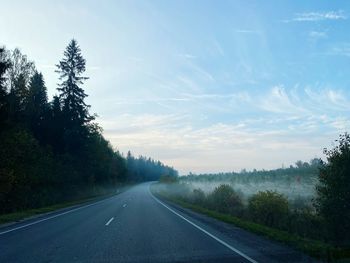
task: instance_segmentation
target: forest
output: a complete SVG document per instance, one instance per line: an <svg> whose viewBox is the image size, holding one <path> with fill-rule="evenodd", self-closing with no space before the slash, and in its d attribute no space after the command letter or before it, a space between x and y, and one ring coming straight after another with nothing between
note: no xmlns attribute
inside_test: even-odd
<svg viewBox="0 0 350 263"><path fill-rule="evenodd" d="M156 180L162 175L177 176L177 171L173 168L165 165L158 161L143 156L135 157L129 152L126 157L118 151L103 137L102 129L96 121L96 115L90 113L90 106L86 104L85 99L88 95L84 91L83 86L88 77L84 75L86 68L86 62L77 41L72 39L64 51L62 59L55 65L59 81L56 95L50 100L48 96L43 74L36 69L35 63L18 49L8 50L4 47L0 48L0 214L40 207L57 203L114 191L117 185L143 181Z"/></svg>

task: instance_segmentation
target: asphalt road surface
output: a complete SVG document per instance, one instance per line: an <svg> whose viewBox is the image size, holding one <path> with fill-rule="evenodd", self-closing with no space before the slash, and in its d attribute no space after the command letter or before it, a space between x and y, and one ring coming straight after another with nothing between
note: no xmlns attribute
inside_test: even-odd
<svg viewBox="0 0 350 263"><path fill-rule="evenodd" d="M252 262L315 262L308 257L289 248L238 228L195 213L158 199L151 194L149 190L150 183L143 183L113 197L86 205L64 210L9 226L0 228L0 262L99 262Z"/></svg>

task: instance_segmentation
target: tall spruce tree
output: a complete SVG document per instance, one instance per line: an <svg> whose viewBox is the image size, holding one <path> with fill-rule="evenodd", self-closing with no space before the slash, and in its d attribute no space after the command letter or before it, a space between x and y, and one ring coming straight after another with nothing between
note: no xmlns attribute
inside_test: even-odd
<svg viewBox="0 0 350 263"><path fill-rule="evenodd" d="M88 77L82 76L86 69L85 65L86 62L81 53L81 50L76 40L72 39L64 52L64 58L58 63L56 72L60 74L59 79L62 81L59 85L58 91L60 92L59 96L60 102L62 105L64 132L64 139L66 143L66 147L70 150L79 150L84 143L85 139L89 134L90 122L95 118L90 115L88 110L90 106L86 104L84 100L87 96L81 86Z"/></svg>
<svg viewBox="0 0 350 263"><path fill-rule="evenodd" d="M89 78L81 75L87 70L85 66L86 62L81 54L81 50L76 40L72 39L64 52L64 57L57 66L56 72L60 74L59 78L62 82L59 85L58 91L60 92L59 97L62 104L63 111L68 119L68 125L73 127L81 125L82 126L87 124L94 119L89 113L88 110L90 106L86 104L84 99L88 96L80 86Z"/></svg>

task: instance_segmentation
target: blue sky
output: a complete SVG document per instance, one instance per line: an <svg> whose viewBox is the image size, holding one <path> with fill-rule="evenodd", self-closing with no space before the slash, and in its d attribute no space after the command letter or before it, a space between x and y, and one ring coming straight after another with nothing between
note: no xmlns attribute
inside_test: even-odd
<svg viewBox="0 0 350 263"><path fill-rule="evenodd" d="M309 160L315 157L323 157L322 148L331 146L337 135L350 129L350 2L344 1L149 1L12 1L1 2L2 11L0 18L0 43L11 49L18 47L31 59L35 61L38 69L44 73L50 97L55 94L58 80L54 66L62 56L63 50L71 38L76 38L87 61L87 74L90 78L83 87L89 95L88 102L99 116L98 121L104 129L104 134L116 148L125 153L129 149L136 154L151 156L177 168L181 173L202 172L238 171L243 168L267 169L290 165L297 160Z"/></svg>

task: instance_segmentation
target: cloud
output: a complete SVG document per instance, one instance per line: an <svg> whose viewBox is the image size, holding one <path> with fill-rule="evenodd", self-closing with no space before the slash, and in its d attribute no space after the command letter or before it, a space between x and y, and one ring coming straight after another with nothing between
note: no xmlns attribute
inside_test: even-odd
<svg viewBox="0 0 350 263"><path fill-rule="evenodd" d="M350 128L350 108L348 94L344 91L326 87L300 87L300 85L290 89L282 85L269 88L268 92L253 92L248 90L228 93L179 93L177 97L134 98L139 102L148 104L163 103L167 106L174 106L167 114L160 111L156 114L149 112L131 112L127 114L104 116L101 124L105 129L104 134L120 151L126 153L129 149L136 155L142 154L147 156L151 156L177 168L181 173L194 172L215 172L257 168L263 168L267 169L279 167L283 163L292 163L299 159L307 160L317 156L322 157L322 149L328 146L338 134ZM224 115L230 117L217 119L217 114L223 116L219 110L225 111ZM176 106L179 101L183 103L180 107Z"/></svg>
<svg viewBox="0 0 350 263"><path fill-rule="evenodd" d="M349 98L340 90L333 89L329 88L315 90L307 86L304 90L307 96L309 108L314 111L316 110L319 112L324 111L322 112L337 111L350 111L350 107Z"/></svg>
<svg viewBox="0 0 350 263"><path fill-rule="evenodd" d="M285 22L289 22L293 21L298 22L312 22L328 20L345 20L348 18L341 9L340 11L317 12L312 12L296 13L292 19L290 20L285 20Z"/></svg>
<svg viewBox="0 0 350 263"><path fill-rule="evenodd" d="M337 118L331 122L331 125L342 133L343 132L348 131L350 128L350 119L343 117L339 117Z"/></svg>
<svg viewBox="0 0 350 263"><path fill-rule="evenodd" d="M298 159L311 159L322 152L324 142L333 138L335 134L314 133L313 125L317 124L317 119L278 119L278 128L257 126L254 122L243 122L226 123L218 122L202 127L197 126L188 120L189 116L173 115L129 114L118 117L109 123L103 123L107 128L105 132L106 137L124 153L130 149L135 155L142 154L156 158L179 169L182 174L190 171L199 172L213 172L239 170L243 168L276 168L282 163L292 163ZM343 127L345 122L349 123L349 119L341 119L331 124L334 126ZM284 128L295 121L299 121L292 130ZM259 121L265 124L267 119ZM310 128L300 129L306 125ZM254 124L256 128L249 127ZM115 130L115 126L120 127Z"/></svg>
<svg viewBox="0 0 350 263"><path fill-rule="evenodd" d="M260 106L263 110L276 113L302 114L304 114L308 111L298 103L298 97L289 95L283 86L274 86L267 95L262 97L261 100Z"/></svg>
<svg viewBox="0 0 350 263"><path fill-rule="evenodd" d="M225 54L224 50L219 42L215 39L214 38L213 43L214 51L222 56L225 56Z"/></svg>
<svg viewBox="0 0 350 263"><path fill-rule="evenodd" d="M262 32L255 30L239 29L235 30L236 33L247 34L259 34Z"/></svg>
<svg viewBox="0 0 350 263"><path fill-rule="evenodd" d="M328 36L326 32L318 31L313 31L309 32L309 37L315 39L327 38Z"/></svg>
<svg viewBox="0 0 350 263"><path fill-rule="evenodd" d="M175 55L178 57L179 57L187 59L194 59L198 58L194 55L186 53L180 53Z"/></svg>
<svg viewBox="0 0 350 263"><path fill-rule="evenodd" d="M330 55L334 55L345 56L350 57L350 43L342 43L335 46L333 46L327 54Z"/></svg>

